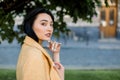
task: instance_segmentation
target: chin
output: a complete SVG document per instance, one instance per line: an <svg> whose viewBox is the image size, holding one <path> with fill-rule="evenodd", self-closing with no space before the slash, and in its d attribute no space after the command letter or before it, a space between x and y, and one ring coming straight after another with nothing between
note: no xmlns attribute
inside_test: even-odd
<svg viewBox="0 0 120 80"><path fill-rule="evenodd" d="M47 38L43 40L48 41L51 40L49 39L51 38Z"/></svg>

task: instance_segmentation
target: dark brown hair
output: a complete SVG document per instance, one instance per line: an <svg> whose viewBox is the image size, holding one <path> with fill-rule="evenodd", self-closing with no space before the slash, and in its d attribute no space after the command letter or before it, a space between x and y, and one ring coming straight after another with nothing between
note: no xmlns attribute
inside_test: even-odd
<svg viewBox="0 0 120 80"><path fill-rule="evenodd" d="M32 28L34 22L36 18L39 13L45 13L49 15L49 17L50 15L54 23L54 17L50 11L44 8L37 8L33 10L25 17L23 24L24 26L24 31L27 35L33 39L38 42L38 38L34 32Z"/></svg>

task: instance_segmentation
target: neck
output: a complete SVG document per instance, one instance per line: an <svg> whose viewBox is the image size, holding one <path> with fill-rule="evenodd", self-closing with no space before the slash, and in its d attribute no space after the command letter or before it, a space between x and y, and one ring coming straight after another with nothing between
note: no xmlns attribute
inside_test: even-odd
<svg viewBox="0 0 120 80"><path fill-rule="evenodd" d="M43 41L41 40L40 40L38 42L41 46Z"/></svg>

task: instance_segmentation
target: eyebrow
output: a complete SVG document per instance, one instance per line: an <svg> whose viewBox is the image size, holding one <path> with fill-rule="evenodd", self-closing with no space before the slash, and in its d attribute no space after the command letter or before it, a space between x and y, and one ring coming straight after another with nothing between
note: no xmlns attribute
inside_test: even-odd
<svg viewBox="0 0 120 80"><path fill-rule="evenodd" d="M40 22L44 21L47 22L49 21L47 20L41 20ZM51 22L53 23L52 20Z"/></svg>
<svg viewBox="0 0 120 80"><path fill-rule="evenodd" d="M42 20L40 21L44 21L48 22L48 20Z"/></svg>

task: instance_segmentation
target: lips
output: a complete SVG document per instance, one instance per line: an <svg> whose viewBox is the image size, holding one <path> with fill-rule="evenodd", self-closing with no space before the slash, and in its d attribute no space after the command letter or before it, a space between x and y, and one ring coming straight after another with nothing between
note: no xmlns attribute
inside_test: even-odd
<svg viewBox="0 0 120 80"><path fill-rule="evenodd" d="M46 35L44 36L51 37L51 33L46 33L48 34L44 34Z"/></svg>

